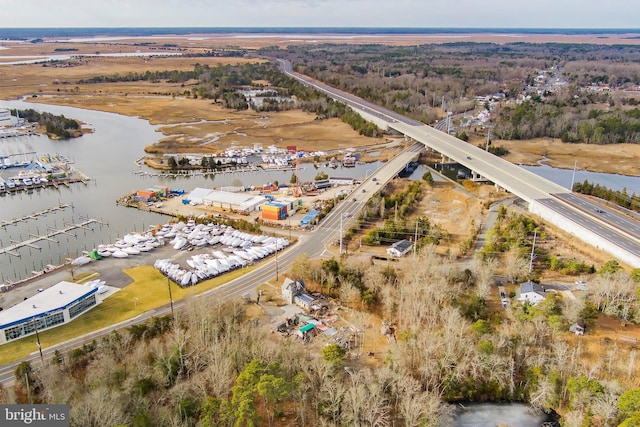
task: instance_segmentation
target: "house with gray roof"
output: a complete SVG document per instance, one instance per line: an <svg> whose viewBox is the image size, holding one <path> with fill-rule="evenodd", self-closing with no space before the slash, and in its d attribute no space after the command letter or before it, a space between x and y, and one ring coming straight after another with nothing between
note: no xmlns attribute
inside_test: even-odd
<svg viewBox="0 0 640 427"><path fill-rule="evenodd" d="M520 287L520 295L519 300L523 302L528 302L533 305L534 305L545 299L545 288L541 285L531 281L527 281L529 282L522 283Z"/></svg>

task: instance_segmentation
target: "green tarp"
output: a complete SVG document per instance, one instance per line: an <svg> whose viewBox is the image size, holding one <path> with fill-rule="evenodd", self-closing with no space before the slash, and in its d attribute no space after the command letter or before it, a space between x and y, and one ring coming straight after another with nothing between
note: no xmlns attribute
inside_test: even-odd
<svg viewBox="0 0 640 427"><path fill-rule="evenodd" d="M310 323L298 329L303 333L305 333L313 329L314 329L315 325Z"/></svg>

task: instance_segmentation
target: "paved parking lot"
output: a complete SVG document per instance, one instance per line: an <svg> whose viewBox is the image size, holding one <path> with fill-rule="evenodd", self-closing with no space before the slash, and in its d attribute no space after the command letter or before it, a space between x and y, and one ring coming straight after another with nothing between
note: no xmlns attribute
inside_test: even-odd
<svg viewBox="0 0 640 427"><path fill-rule="evenodd" d="M169 244L139 255L132 255L126 258L118 258L110 257L72 268L74 277L88 273L96 273L100 279L105 281L108 286L119 288L123 288L132 282L131 278L122 270L142 265L152 265L158 259L170 258L186 267L185 260L195 253L194 252L182 251L176 251ZM38 289L46 289L62 281L73 281L72 269L68 266L60 270L44 274L35 280L15 287L6 292L0 293L0 307L6 309L38 293Z"/></svg>

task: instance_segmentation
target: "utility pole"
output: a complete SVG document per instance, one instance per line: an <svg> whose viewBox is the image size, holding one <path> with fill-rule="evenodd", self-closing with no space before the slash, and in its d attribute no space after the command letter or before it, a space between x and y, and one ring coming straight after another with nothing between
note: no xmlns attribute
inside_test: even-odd
<svg viewBox="0 0 640 427"><path fill-rule="evenodd" d="M418 225L418 221L416 220L415 232L414 239L413 255L415 259L417 247Z"/></svg>
<svg viewBox="0 0 640 427"><path fill-rule="evenodd" d="M568 189L573 192L574 185L575 181L576 170L577 166L577 160L575 160L574 165L574 167L572 176L571 187Z"/></svg>
<svg viewBox="0 0 640 427"><path fill-rule="evenodd" d="M36 320L37 319L33 318L33 323L37 340L37 347L38 347L41 360L42 366L44 366L43 353L42 354L41 344L37 327Z"/></svg>
<svg viewBox="0 0 640 427"><path fill-rule="evenodd" d="M533 272L532 271L534 257L535 243L536 245L537 230L534 230L534 238L531 252L529 269L529 273Z"/></svg>
<svg viewBox="0 0 640 427"><path fill-rule="evenodd" d="M173 303L172 294L169 277L167 277L167 282L169 293L170 298L170 302L171 312L173 320L175 320L174 307Z"/></svg>
<svg viewBox="0 0 640 427"><path fill-rule="evenodd" d="M339 254L342 255L343 241L343 214L341 214L340 219L340 227Z"/></svg>
<svg viewBox="0 0 640 427"><path fill-rule="evenodd" d="M276 245L275 258L276 276L276 282L280 281L279 280L279 275L278 256L278 241L276 238Z"/></svg>
<svg viewBox="0 0 640 427"><path fill-rule="evenodd" d="M488 127L488 132L486 146L485 151L489 151L490 138L491 132L491 127Z"/></svg>

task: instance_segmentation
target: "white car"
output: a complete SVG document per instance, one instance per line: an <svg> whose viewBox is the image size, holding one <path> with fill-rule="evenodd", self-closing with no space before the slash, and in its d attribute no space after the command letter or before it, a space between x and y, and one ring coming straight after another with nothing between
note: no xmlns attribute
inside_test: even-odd
<svg viewBox="0 0 640 427"><path fill-rule="evenodd" d="M577 290L581 290L585 291L588 290L588 284L585 282L581 280L579 280L575 282L576 288Z"/></svg>

